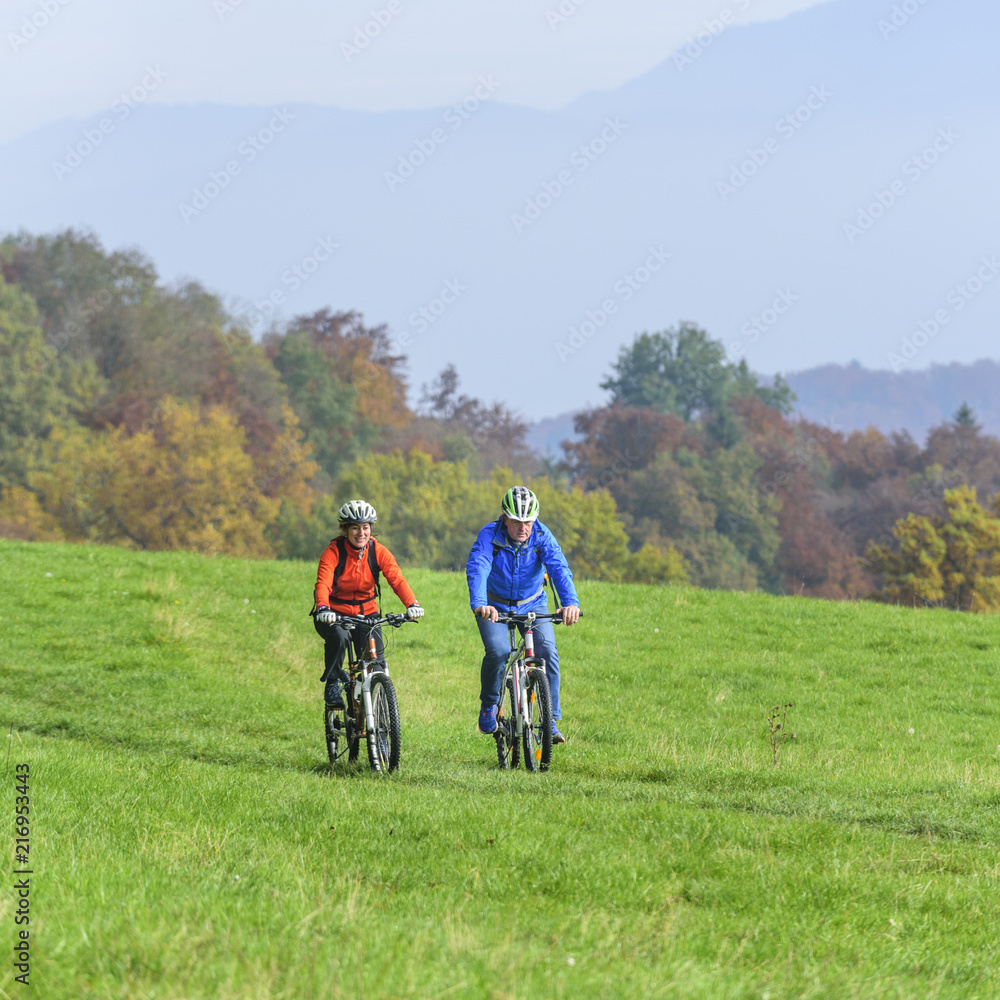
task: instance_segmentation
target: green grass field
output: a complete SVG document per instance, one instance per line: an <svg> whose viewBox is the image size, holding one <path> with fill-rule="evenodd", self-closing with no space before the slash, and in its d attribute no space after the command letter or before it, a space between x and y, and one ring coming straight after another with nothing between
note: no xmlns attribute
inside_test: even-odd
<svg viewBox="0 0 1000 1000"><path fill-rule="evenodd" d="M15 895L0 894L0 996L60 998L496 998L993 998L1000 995L1000 736L997 618L685 589L582 584L583 622L560 633L566 745L556 748L550 774L499 773L493 742L475 733L480 647L460 575L409 573L428 617L397 632L391 669L400 696L404 753L398 775L377 779L365 765L327 766L321 728L321 644L308 618L314 566L3 541L0 549L0 727L13 735L0 808L8 872L14 870L14 766L31 764L31 987L14 982ZM793 702L787 721L796 734L773 767L766 712L777 702Z"/></svg>

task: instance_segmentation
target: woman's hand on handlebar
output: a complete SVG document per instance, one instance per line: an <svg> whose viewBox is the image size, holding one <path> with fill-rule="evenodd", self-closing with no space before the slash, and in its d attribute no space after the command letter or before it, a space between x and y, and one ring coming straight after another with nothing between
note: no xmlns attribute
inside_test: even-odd
<svg viewBox="0 0 1000 1000"><path fill-rule="evenodd" d="M476 608L474 612L476 616L492 622L497 622L498 618L498 612L493 606L487 605Z"/></svg>

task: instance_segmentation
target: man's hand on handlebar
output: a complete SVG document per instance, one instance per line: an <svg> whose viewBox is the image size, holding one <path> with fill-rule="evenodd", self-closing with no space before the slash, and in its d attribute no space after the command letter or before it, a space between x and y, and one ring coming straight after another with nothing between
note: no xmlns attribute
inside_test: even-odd
<svg viewBox="0 0 1000 1000"><path fill-rule="evenodd" d="M492 622L497 622L498 618L498 612L493 606L487 605L476 608L474 613L478 617L480 617Z"/></svg>
<svg viewBox="0 0 1000 1000"><path fill-rule="evenodd" d="M567 605L562 608L562 620L564 624L568 626L572 625L578 621L580 616L580 610L578 606Z"/></svg>

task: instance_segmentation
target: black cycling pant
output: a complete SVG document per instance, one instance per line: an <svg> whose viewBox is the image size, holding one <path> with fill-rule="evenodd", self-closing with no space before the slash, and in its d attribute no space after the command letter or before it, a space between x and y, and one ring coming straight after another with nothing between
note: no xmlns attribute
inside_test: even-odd
<svg viewBox="0 0 1000 1000"><path fill-rule="evenodd" d="M347 682L348 676L343 666L349 643L353 640L355 660L368 657L368 642L369 630L364 627L356 627L350 631L336 624L326 625L314 620L314 625L317 632L325 641L324 660L324 672L319 680L326 682L324 697L327 702L334 702L341 694L341 685ZM375 639L377 658L382 661L384 648L381 626L371 631Z"/></svg>

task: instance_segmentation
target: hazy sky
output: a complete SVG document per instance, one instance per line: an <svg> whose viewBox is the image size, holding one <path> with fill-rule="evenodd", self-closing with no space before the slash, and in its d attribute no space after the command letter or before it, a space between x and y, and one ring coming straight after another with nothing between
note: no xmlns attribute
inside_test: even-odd
<svg viewBox="0 0 1000 1000"><path fill-rule="evenodd" d="M150 66L167 76L151 100L163 103L215 102L250 106L295 101L377 111L442 106L462 96L482 73L502 75L505 102L547 109L558 108L588 90L612 88L656 66L692 36L723 17L733 25L775 19L816 5L823 0L408 0L297 0L143 0L6 0L0 14L0 142L68 115L82 117L108 107L117 95L140 83ZM352 44L367 24L373 36L364 47Z"/></svg>

